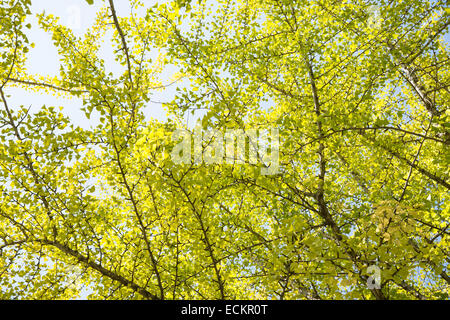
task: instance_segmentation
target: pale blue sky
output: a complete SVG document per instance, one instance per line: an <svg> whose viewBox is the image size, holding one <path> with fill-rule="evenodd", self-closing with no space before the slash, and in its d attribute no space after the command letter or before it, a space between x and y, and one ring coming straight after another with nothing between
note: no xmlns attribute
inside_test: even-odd
<svg viewBox="0 0 450 320"><path fill-rule="evenodd" d="M94 5L88 5L85 0L64 0L60 1L50 0L32 0L32 14L44 12L60 17L61 23L72 28L75 34L82 35L94 19L97 11L104 2L95 0ZM58 97L41 92L35 93L16 88L8 88L7 92L10 96L10 103L13 108L22 105L27 107L32 106L31 111L36 111L44 105L57 107L64 106L63 113L70 117L74 124L86 128L95 123L95 115L88 122L81 110L82 100L74 98L70 99ZM39 28L35 17L30 17L33 28L26 31L30 41L35 43L35 48L31 49L28 55L27 68L29 73L54 76L59 75L59 59L57 51L51 41L51 36ZM107 43L101 52L107 70L118 74L122 71L120 66L115 63L111 46ZM166 112L159 103L149 103L145 111L147 117L162 120L166 119ZM155 92L151 101L168 102L173 98L175 91L175 86L171 86L164 92ZM130 12L129 1L115 1L116 10L119 16L128 16ZM176 67L172 66L166 69L161 79L164 84L171 83L172 75L177 71ZM189 124L192 125L203 112L198 111L195 116L190 115ZM152 6L157 0L146 0L146 5ZM449 32L444 37L448 45L450 38Z"/></svg>
<svg viewBox="0 0 450 320"><path fill-rule="evenodd" d="M62 1L48 0L32 0L32 14L36 14L44 12L59 17L61 24L71 27L76 35L82 35L95 19L96 12L102 4L99 0L93 5L89 5L83 0L66 0ZM30 92L20 88L8 88L7 92L12 108L22 105L30 107L32 112L39 110L44 104L47 106L64 107L63 113L70 117L74 124L86 128L95 123L95 115L88 122L81 109L83 100L75 98L56 97L51 94ZM29 41L35 43L35 48L30 48L26 65L29 74L59 76L59 58L58 53L51 40L51 35L39 28L36 17L29 17L33 29L26 31ZM121 66L114 61L113 49L109 43L105 41L105 45L101 52L101 57L105 62L106 70L119 75L122 71ZM166 112L159 103L149 103L145 111L147 117L162 120L166 119ZM152 101L167 102L171 100L175 92L175 86L171 86L163 92L155 92L152 97ZM116 10L119 16L128 16L130 12L128 1L115 1ZM177 70L174 66L170 66L163 72L161 80L163 84L170 83L173 75ZM151 5L156 2L152 0L147 2Z"/></svg>
<svg viewBox="0 0 450 320"><path fill-rule="evenodd" d="M81 35L90 26L101 3L97 2L92 6L88 5L85 0L32 0L32 10L33 14L44 12L60 17L61 23L71 27L77 35ZM70 117L73 124L86 128L95 123L95 117L88 121L81 110L82 104L81 99L56 97L50 94L28 92L23 89L15 88L7 88L6 93L10 95L9 102L13 108L21 105L30 106L32 111L37 111L44 105L57 107L64 106L63 113ZM36 18L31 17L32 29L27 32L30 41L35 43L35 48L30 50L27 66L29 74L37 74L55 76L59 75L59 59L57 51L52 43L50 35L38 28ZM115 63L111 47L107 42L105 47L102 51L102 57L105 61L106 68L113 73L120 72L121 68ZM147 118L153 117L161 120L165 119L165 111L159 103L150 103L146 109ZM164 92L155 93L152 100L167 102L173 98L175 86L171 86ZM119 16L128 16L130 12L128 1L118 0L114 3ZM163 73L162 83L169 83L176 68L172 66ZM196 117L190 116L189 122L191 126L202 113L198 112ZM450 44L450 36L448 32L444 37L447 44ZM150 7L156 0L146 0ZM84 297L89 290L85 290L81 296ZM73 25L79 22L79 27Z"/></svg>

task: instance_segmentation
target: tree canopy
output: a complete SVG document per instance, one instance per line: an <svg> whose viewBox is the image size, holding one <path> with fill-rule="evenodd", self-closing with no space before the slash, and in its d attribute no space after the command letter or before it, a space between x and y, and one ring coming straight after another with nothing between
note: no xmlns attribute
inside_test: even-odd
<svg viewBox="0 0 450 320"><path fill-rule="evenodd" d="M450 161L450 64L448 46L449 11L444 1L418 0L221 0L149 2L130 0L131 14L122 16L111 0L86 1L101 6L90 26L81 36L46 12L38 14L38 24L29 24L31 0L0 0L0 299L68 299L83 296L93 299L449 299ZM202 132L234 130L241 132L279 130L278 171L262 175L263 161L209 163L192 158L182 163L174 161L172 152L178 141L172 134L179 128L195 134L195 129L185 123L187 115L200 111ZM90 128L81 127L55 106L39 106L38 112L11 103L8 91L15 88L78 99ZM50 34L60 57L58 77L28 73L25 63L35 45L28 40L27 29L39 28ZM163 103L168 115L166 120L147 119L153 93L169 86L160 80L164 69L175 65L175 98ZM108 71L101 50L106 46L112 48L121 73ZM208 150L208 141L196 145L192 147Z"/></svg>

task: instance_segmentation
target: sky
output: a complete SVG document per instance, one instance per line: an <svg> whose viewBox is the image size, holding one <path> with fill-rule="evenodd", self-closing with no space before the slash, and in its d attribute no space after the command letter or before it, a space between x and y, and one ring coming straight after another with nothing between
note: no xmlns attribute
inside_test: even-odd
<svg viewBox="0 0 450 320"><path fill-rule="evenodd" d="M87 129L96 122L95 117L88 121L81 109L82 105L82 99L56 96L42 92L33 92L20 88L9 87L5 89L10 106L15 109L22 105L30 108L30 112L38 112L43 105L58 107L63 106L62 112L69 117L74 125ZM88 29L95 18L96 13L100 7L99 3L90 6L83 0L33 0L31 10L33 15L44 12L60 17L60 23L71 28L76 35L80 36ZM25 29L29 41L35 44L35 48L30 48L26 64L27 72L34 75L59 76L59 57L56 47L52 44L51 35L38 27L37 18L31 15L28 19L32 26L30 30ZM101 51L107 70L119 75L123 70L115 63L113 52L107 41ZM166 119L166 112L159 103L150 103L145 110L146 117L161 120ZM164 92L156 92L152 98L153 101L160 101L167 102L171 100L175 92L174 87L170 87ZM118 16L128 16L131 11L127 1L114 1ZM169 80L177 69L172 66L163 73L164 83L169 83ZM83 288L78 299L85 299L91 292L90 288ZM156 1L148 1L150 6Z"/></svg>
<svg viewBox="0 0 450 320"><path fill-rule="evenodd" d="M59 17L62 24L71 28L75 34L81 36L93 22L97 11L103 5L103 1L94 1L94 5L88 5L85 0L64 0L60 1L50 0L33 0L31 9L33 14L44 12ZM82 99L57 97L50 94L30 92L20 88L9 88L7 93L11 96L9 100L13 108L22 105L26 107L31 107L31 111L38 111L43 105L56 107L63 106L63 113L69 117L74 125L86 128L95 124L95 115L88 122L82 110ZM29 20L33 26L31 30L26 30L29 40L35 44L35 48L30 48L26 65L28 72L32 74L59 76L59 57L56 49L51 40L51 35L47 33L38 27L36 17L31 16ZM175 86L170 86L163 92L155 92L145 111L147 119L154 118L160 120L166 120L167 114L160 102L170 102L175 94ZM122 73L121 66L115 64L113 52L107 41L102 49L101 53L104 60L106 69L116 74ZM129 1L115 1L116 10L119 16L128 16L130 12ZM174 66L169 66L162 74L163 84L170 83L173 75L178 69ZM186 116L186 121L189 126L193 126L196 120L204 113L199 111L194 115ZM151 6L157 2L156 0L145 0L146 5ZM450 43L450 33L444 35L445 43Z"/></svg>
<svg viewBox="0 0 450 320"><path fill-rule="evenodd" d="M95 14L103 3L97 1L91 6L83 0L32 0L32 14L45 12L60 17L60 22L73 30L76 35L82 35L95 19ZM32 112L38 111L43 105L56 107L63 106L63 113L69 117L74 125L88 128L95 123L95 119L88 122L82 110L82 99L57 97L50 94L30 92L20 88L8 88L6 93L10 96L9 103L13 108L23 105L31 108ZM52 76L59 76L59 56L51 40L51 35L39 28L35 17L29 17L32 26L32 30L26 30L30 42L35 43L35 47L30 49L26 65L28 73ZM107 42L105 46L101 51L105 64L106 69L114 73L121 73L121 67L115 64L113 52ZM152 117L159 120L166 120L166 113L160 103L149 103L145 113L148 119ZM153 101L169 102L175 94L175 86L171 86L164 92L155 92L152 98ZM128 1L118 0L114 2L119 16L128 16L130 12ZM170 66L162 73L163 83L169 83L172 76L176 71L176 66ZM201 113L191 117L189 122L192 126ZM444 38L448 45L450 42L450 33L447 33ZM149 7L154 4L156 0L145 0ZM89 290L85 290L81 297L85 297Z"/></svg>
<svg viewBox="0 0 450 320"><path fill-rule="evenodd" d="M93 5L89 5L83 0L65 0L61 1L49 0L32 0L32 15L42 13L51 14L60 18L60 23L71 28L76 35L80 36L88 29L95 18L96 13L103 3L98 1ZM9 87L7 92L11 106L15 108L21 105L31 108L31 112L36 112L44 105L58 107L63 106L62 112L70 118L73 124L87 129L90 125L95 125L95 116L88 122L82 110L82 102L81 98L56 97L50 93L38 92L29 92L24 89ZM55 76L59 76L59 58L57 50L52 42L50 34L39 28L36 17L31 15L28 19L32 26L31 30L25 30L30 42L34 43L35 47L30 49L26 66L28 74ZM155 92L145 111L147 119L153 118L163 121L168 117L160 102L170 102L175 94L175 86L171 86L163 92ZM122 74L121 66L114 61L114 53L107 40L101 50L101 57L105 62L106 69L114 74ZM128 1L114 1L118 16L128 16L130 12ZM170 66L163 71L162 78L162 84L170 83L173 75L178 69L174 66ZM153 5L154 1L148 1L149 5Z"/></svg>

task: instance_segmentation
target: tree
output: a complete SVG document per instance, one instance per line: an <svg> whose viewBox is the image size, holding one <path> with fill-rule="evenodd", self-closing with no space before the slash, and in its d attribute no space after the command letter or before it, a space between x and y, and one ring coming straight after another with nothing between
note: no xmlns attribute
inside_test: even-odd
<svg viewBox="0 0 450 320"><path fill-rule="evenodd" d="M119 17L112 0L105 1L90 29L80 38L51 15L39 14L40 27L50 33L61 57L60 76L54 79L26 73L25 62L30 45L23 30L30 4L28 0L2 1L1 119L0 175L2 198L0 206L0 292L4 298L77 298L82 287L88 288L90 298L133 299L235 299L240 298L317 299L447 299L449 292L449 180L449 76L448 45L443 38L448 31L448 11L442 1L379 1L374 6L365 1L285 1L281 0L213 1L175 1L146 8L139 0L129 0L134 12L129 17ZM279 129L279 171L275 174L260 174L265 165L262 154L255 154L259 161L210 163L195 160L179 163L170 156L177 142L172 133L182 126L185 115L203 109L202 130L260 130ZM94 115L92 130L81 129L52 107L43 107L36 113L8 104L7 89L16 86L82 98L87 119ZM158 77L164 65L176 65L190 85L180 88L174 100L165 105L170 115L167 121L146 120L145 111L153 90L163 86ZM102 39L113 29L111 43L124 72L117 77L106 69L100 53ZM149 53L158 49L167 54L153 64ZM217 135L200 145L204 152ZM184 126L185 132L197 131Z"/></svg>

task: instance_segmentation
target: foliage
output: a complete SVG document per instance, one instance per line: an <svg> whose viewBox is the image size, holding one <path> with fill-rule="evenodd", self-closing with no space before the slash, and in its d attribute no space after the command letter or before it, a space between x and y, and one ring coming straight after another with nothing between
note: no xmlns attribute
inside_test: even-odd
<svg viewBox="0 0 450 320"><path fill-rule="evenodd" d="M78 297L86 287L91 299L246 299L448 299L450 278L446 270L449 262L449 207L450 109L448 44L442 37L448 32L449 14L443 1L411 0L378 2L321 0L252 0L174 1L148 7L138 0L128 0L135 10L131 16L119 17L112 0L104 1L91 27L80 37L59 22L57 17L41 13L38 26L50 34L61 58L60 75L55 78L29 74L24 65L32 44L27 41L25 19L30 13L30 0L3 0L0 5L0 92L1 96L0 133L0 293L2 298L63 299ZM172 131L183 125L182 118L196 110L206 110L202 122L203 128L280 129L280 174L260 175L261 164L175 164L170 157ZM83 111L92 124L91 129L81 129L54 107L45 106L32 115L25 107L9 105L7 93L13 86L83 99ZM167 121L146 120L145 113L153 92L162 85L159 76L165 66L175 65L190 85L178 87L176 98L165 106L171 115ZM107 70L101 56L102 41L113 31L110 43L123 72L118 76ZM369 286L372 265L380 269L381 286ZM167 53L153 62L151 53L155 50Z"/></svg>

